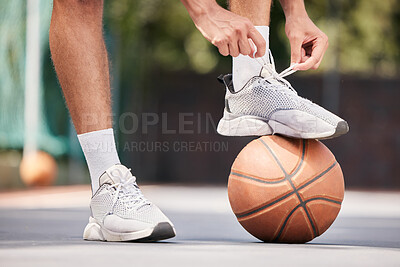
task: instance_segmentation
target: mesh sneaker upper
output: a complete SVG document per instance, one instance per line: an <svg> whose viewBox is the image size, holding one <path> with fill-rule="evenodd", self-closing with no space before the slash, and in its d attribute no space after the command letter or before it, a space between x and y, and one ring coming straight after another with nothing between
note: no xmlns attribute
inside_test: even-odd
<svg viewBox="0 0 400 267"><path fill-rule="evenodd" d="M314 103L297 95L297 93L284 84L273 83L269 82L262 77L252 77L249 81L240 91L234 93L227 89L226 98L231 112L238 115L251 115L260 117L269 120L274 112L281 110L297 110L309 113L321 119L334 126L342 119Z"/></svg>
<svg viewBox="0 0 400 267"><path fill-rule="evenodd" d="M159 208L146 199L144 197L137 186L135 181L131 181L127 184L123 185L124 181L115 181L115 177L109 177L109 172L107 172L99 179L104 181L94 196L92 197L90 205L93 217L98 220L103 220L107 215L112 214L116 215L124 219L131 219L153 224L160 222L169 222L168 218L159 210ZM128 169L122 165L119 165L118 168L126 169L126 171L131 175L127 177L133 178Z"/></svg>
<svg viewBox="0 0 400 267"><path fill-rule="evenodd" d="M114 195L104 186L104 188L99 188L102 192L96 195L92 199L91 204L92 214L94 218L99 219L103 219L107 214L111 213L116 215L124 219L130 219L137 220L149 223L164 221L168 221L165 215L160 211L158 207L151 203L143 206L137 209L126 203L120 200L117 200L113 208L113 199Z"/></svg>

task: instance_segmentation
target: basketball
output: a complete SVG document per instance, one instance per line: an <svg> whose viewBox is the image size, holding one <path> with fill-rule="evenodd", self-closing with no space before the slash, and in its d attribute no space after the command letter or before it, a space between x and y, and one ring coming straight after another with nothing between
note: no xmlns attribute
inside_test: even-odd
<svg viewBox="0 0 400 267"><path fill-rule="evenodd" d="M232 166L228 184L228 194L231 207L239 222L250 234L265 242L302 243L308 242L325 232L334 221L339 213L344 195L344 181L341 169L334 156L328 148L317 140L293 139L274 135L272 136L264 136L252 141L239 153Z"/></svg>
<svg viewBox="0 0 400 267"><path fill-rule="evenodd" d="M21 162L20 167L20 175L25 185L30 186L47 186L53 184L57 173L57 166L56 162L52 156L42 151L38 151L24 156Z"/></svg>

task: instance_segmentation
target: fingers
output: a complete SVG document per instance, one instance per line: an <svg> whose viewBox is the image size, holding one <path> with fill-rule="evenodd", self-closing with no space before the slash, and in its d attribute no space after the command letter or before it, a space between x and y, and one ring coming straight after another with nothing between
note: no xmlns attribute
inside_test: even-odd
<svg viewBox="0 0 400 267"><path fill-rule="evenodd" d="M311 56L308 58L302 63L298 64L295 68L296 70L300 70L317 69L319 66L322 60L323 56L326 51L328 47L328 43L327 38L328 37L324 36L320 38L316 40L315 40L311 48Z"/></svg>
<svg viewBox="0 0 400 267"><path fill-rule="evenodd" d="M266 42L262 35L253 27L253 28L249 30L248 37L249 38L250 38L255 45L257 49L257 54L256 52L255 57L261 57L265 55L266 51Z"/></svg>
<svg viewBox="0 0 400 267"><path fill-rule="evenodd" d="M226 56L231 55L229 56L235 57L239 56L239 54L249 55L252 51L249 44L247 42L247 46L244 42L235 40L229 42L227 41L215 42L215 47L216 45L221 55Z"/></svg>
<svg viewBox="0 0 400 267"><path fill-rule="evenodd" d="M316 68L317 63L321 61L325 48L320 45L316 44L312 49L312 52L310 57L304 62L299 64L294 68L297 70L307 70L311 68Z"/></svg>
<svg viewBox="0 0 400 267"><path fill-rule="evenodd" d="M328 41L327 43L326 41L325 48L322 55L320 59L314 67L314 69L317 69L320 65L324 55L329 45Z"/></svg>
<svg viewBox="0 0 400 267"><path fill-rule="evenodd" d="M217 49L218 48L220 54L224 56L228 56L229 54L229 49L228 44L224 43L225 44L221 44L217 45Z"/></svg>
<svg viewBox="0 0 400 267"><path fill-rule="evenodd" d="M239 46L237 41L234 41L228 44L229 49L229 53L232 57L236 57L239 56L240 52L239 54Z"/></svg>
<svg viewBox="0 0 400 267"><path fill-rule="evenodd" d="M247 36L243 36L238 40L239 50L240 54L244 55L248 55L252 56L252 51L253 51L252 47L251 47L249 42Z"/></svg>
<svg viewBox="0 0 400 267"><path fill-rule="evenodd" d="M246 35L242 34L239 39L231 38L229 41L227 37L226 39L220 41L212 42L218 49L220 54L224 56L232 55L230 56L235 57L236 57L240 54L252 57L254 57L254 55L255 51L259 51L257 46L252 39L249 39ZM261 53L257 52L256 57ZM264 52L263 52L265 55L265 45L264 46ZM262 41L261 44L258 45L262 45ZM265 43L265 41L263 38L264 42Z"/></svg>
<svg viewBox="0 0 400 267"><path fill-rule="evenodd" d="M239 53L243 55L247 55L253 58L262 56L265 54L265 50L266 44L264 38L258 33L257 29L257 34L261 36L261 40L258 41L258 47L252 39L243 34L242 35L238 41L239 49ZM264 51L259 52L259 49L261 49Z"/></svg>
<svg viewBox="0 0 400 267"><path fill-rule="evenodd" d="M299 38L294 38L290 40L291 52L291 65L295 64L296 63L300 63L302 58L302 55L304 51L304 49L302 49L302 40ZM296 69L297 69L297 67L293 68Z"/></svg>
<svg viewBox="0 0 400 267"><path fill-rule="evenodd" d="M266 42L263 37L256 29L248 19L243 19L243 21L237 22L235 26L232 28L225 29L213 38L210 38L211 43L217 47L220 54L225 56L230 55L236 58L240 54L247 56L248 55L251 57L260 57L264 55L266 51ZM256 52L254 56L255 50Z"/></svg>

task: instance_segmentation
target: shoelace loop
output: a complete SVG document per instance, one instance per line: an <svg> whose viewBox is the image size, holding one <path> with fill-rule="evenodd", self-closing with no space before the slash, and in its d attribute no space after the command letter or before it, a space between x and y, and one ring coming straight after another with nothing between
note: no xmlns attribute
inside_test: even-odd
<svg viewBox="0 0 400 267"><path fill-rule="evenodd" d="M112 214L112 212L118 199L119 199L126 204L132 205L133 204L139 208L145 205L149 204L149 201L145 198L136 184L136 177L131 174L131 169L129 169L123 174L119 169L115 169L108 174L114 179L112 180L117 180L121 181L109 186L115 188L114 199L113 197L112 205L108 213L108 214Z"/></svg>
<svg viewBox="0 0 400 267"><path fill-rule="evenodd" d="M296 91L291 85L284 77L285 77L292 74L296 72L298 70L294 70L293 67L297 65L297 63L294 64L279 73L276 72L274 60L271 52L269 49L269 59L271 63L267 62L264 57L259 58L255 58L256 60L261 66L267 70L270 75L266 77L264 77L264 80L268 81L272 78L280 82L285 85L292 91L297 95Z"/></svg>

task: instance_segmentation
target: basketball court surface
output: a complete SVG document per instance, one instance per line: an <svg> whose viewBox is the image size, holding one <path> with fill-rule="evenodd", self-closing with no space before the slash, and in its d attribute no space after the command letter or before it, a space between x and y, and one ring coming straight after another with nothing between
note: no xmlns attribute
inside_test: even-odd
<svg viewBox="0 0 400 267"><path fill-rule="evenodd" d="M342 209L336 221L323 235L306 244L295 245L262 243L247 233L239 224L231 211L225 187L142 186L146 196L163 209L174 223L177 231L177 236L172 239L155 243L127 243L91 242L82 240L82 232L87 222L89 211L88 207L90 192L88 186L71 186L0 193L0 266L183 266L364 266L400 266L400 192L380 192L346 191Z"/></svg>

